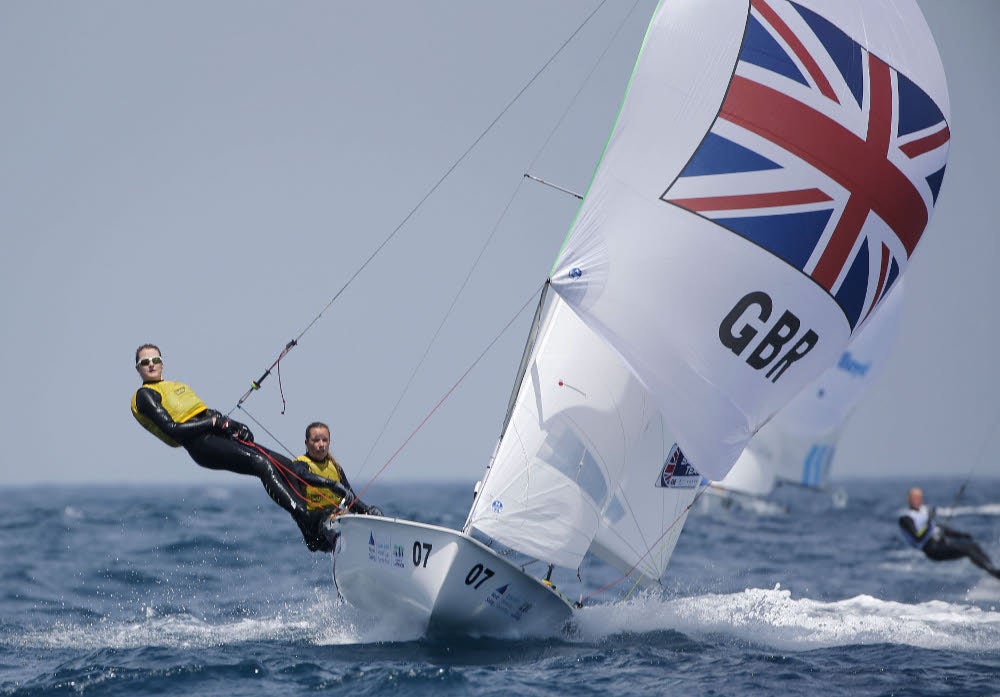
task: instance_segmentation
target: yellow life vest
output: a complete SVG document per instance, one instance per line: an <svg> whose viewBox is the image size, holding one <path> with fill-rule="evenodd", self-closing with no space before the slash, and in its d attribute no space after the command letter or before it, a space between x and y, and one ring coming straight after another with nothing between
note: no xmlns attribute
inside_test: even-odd
<svg viewBox="0 0 1000 697"><path fill-rule="evenodd" d="M194 393L192 389L183 383L172 381L157 381L143 384L140 389L152 389L161 396L161 404L175 423L184 423L207 409L206 404ZM173 448L181 445L175 441L158 428L153 421L138 411L136 398L138 393L138 389L131 400L131 410L133 415L142 426L162 441Z"/></svg>
<svg viewBox="0 0 1000 697"><path fill-rule="evenodd" d="M329 489L306 485L305 494L308 509L318 509L340 504L343 498ZM313 473L328 479L339 482L341 481L339 466L329 454L324 461L319 463L315 462L307 455L302 455L294 460L306 464Z"/></svg>

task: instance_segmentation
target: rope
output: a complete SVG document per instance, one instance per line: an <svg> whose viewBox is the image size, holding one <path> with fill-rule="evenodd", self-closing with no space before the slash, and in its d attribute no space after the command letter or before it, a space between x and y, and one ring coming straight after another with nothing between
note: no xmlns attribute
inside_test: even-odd
<svg viewBox="0 0 1000 697"><path fill-rule="evenodd" d="M603 0L564 41L550 57L536 72L471 144L431 187L382 242L375 249L341 287L321 310L294 339L290 340L277 358L258 380L251 382L251 386L238 401L237 407L246 401L253 392L259 390L263 381L287 354L315 324L381 251L396 235L430 197L475 148L538 78L553 62L605 4L609 0Z"/></svg>
<svg viewBox="0 0 1000 697"><path fill-rule="evenodd" d="M528 168L529 172L533 169L541 153L545 150L557 131L565 120L568 114L579 98L585 86L589 83L595 72L620 34L627 21L633 14L639 4L640 0L635 0L630 10L626 13L602 52L593 63L590 69L574 95L556 123L550 131L545 141ZM554 187L579 198L583 198L574 192L554 185L525 172L525 176ZM590 17L585 20L589 21Z"/></svg>
<svg viewBox="0 0 1000 697"><path fill-rule="evenodd" d="M976 456L973 460L966 477L955 496L950 508L954 509L957 505L962 497L967 486L970 482L974 471L978 466L981 460L990 439L996 432L997 425L1000 425L1000 412L999 410L991 425L986 431Z"/></svg>
<svg viewBox="0 0 1000 697"><path fill-rule="evenodd" d="M517 318L534 302L542 286L539 286L528 298L520 308L494 337L476 358L413 430L396 450L358 493L359 499L363 496L374 481L382 474L416 434L451 395L503 335L512 325Z"/></svg>
<svg viewBox="0 0 1000 697"><path fill-rule="evenodd" d="M289 477L296 479L302 486L311 486L303 479L299 475L276 459L264 448L255 442L249 441L245 441L237 439L237 442L254 449L261 453L279 472L293 494L307 504L308 508L309 499L302 494L298 487L292 483ZM347 502L346 507L342 502L338 503L332 498L321 488L313 486L315 491L329 506L344 510L350 505L351 501Z"/></svg>
<svg viewBox="0 0 1000 697"><path fill-rule="evenodd" d="M269 430L244 407L240 406L237 406L247 417L285 451L290 457L294 458L295 456L293 452L274 434Z"/></svg>
<svg viewBox="0 0 1000 697"><path fill-rule="evenodd" d="M403 400L437 340L474 272L517 196L523 187L523 178L529 178L582 199L580 195L525 172L494 225L423 353L410 375L402 391L365 456L359 469L359 474L365 471L372 454L384 435ZM635 0L631 9L622 20L604 49L593 64L571 100L549 132L541 147L537 150L529 166L530 171L547 147L591 78L640 1ZM585 19L583 24L564 43L553 57L557 55L594 15L600 6ZM540 74L551 61L551 59L536 74L507 107L511 106Z"/></svg>
<svg viewBox="0 0 1000 697"><path fill-rule="evenodd" d="M431 350L452 313L481 260L487 248L493 240L498 229L505 217L522 186L523 178L518 184L491 230L473 263L452 300L450 305L426 347L421 357L415 366L398 398L369 449L358 471L359 475L364 472L371 456L384 434L411 386L416 376L426 360Z"/></svg>

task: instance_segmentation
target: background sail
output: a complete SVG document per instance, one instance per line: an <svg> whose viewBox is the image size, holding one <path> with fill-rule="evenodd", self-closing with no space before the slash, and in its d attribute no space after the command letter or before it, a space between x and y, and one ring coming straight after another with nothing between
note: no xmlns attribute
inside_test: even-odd
<svg viewBox="0 0 1000 697"><path fill-rule="evenodd" d="M706 476L721 480L757 429L833 362L902 275L929 219L942 182L948 147L950 110L943 70L932 37L916 4L908 0L844 0L838 3L773 1L676 0L659 6L652 21L616 125L586 198L552 273L552 287L594 332L612 344L656 401L690 461Z"/></svg>
<svg viewBox="0 0 1000 697"><path fill-rule="evenodd" d="M902 315L904 285L901 281L845 350L838 361L783 408L754 436L729 473L719 484L724 489L765 496L781 481L817 487L827 484L837 443L851 414L884 369L897 336Z"/></svg>
<svg viewBox="0 0 1000 697"><path fill-rule="evenodd" d="M700 479L696 473L685 473L675 453L675 463L667 463L675 444L653 399L607 343L595 335L558 296L550 293L535 343L509 421L488 474L472 508L465 531L476 530L520 552L564 567L577 568L596 537L595 552L625 573L636 565L645 577L656 581L665 567Z"/></svg>

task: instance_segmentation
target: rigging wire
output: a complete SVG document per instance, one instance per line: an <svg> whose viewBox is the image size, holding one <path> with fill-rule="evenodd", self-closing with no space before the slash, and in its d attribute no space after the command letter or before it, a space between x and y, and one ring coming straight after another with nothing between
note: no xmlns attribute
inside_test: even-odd
<svg viewBox="0 0 1000 697"><path fill-rule="evenodd" d="M372 455L384 435L443 330L489 246L493 242L500 227L521 190L523 185L523 177L512 193L489 233L422 354L410 374L404 386L362 461L357 472L362 473L366 470ZM533 167L552 139L590 80L639 2L636 0L629 12L619 24L611 38L581 82L579 87L549 132L545 140L532 159L529 168ZM601 6L597 7L571 36L536 74L515 99L521 96L530 85L594 15ZM578 198L583 197L530 174L523 176L572 194ZM491 126L499 120L501 113Z"/></svg>
<svg viewBox="0 0 1000 697"><path fill-rule="evenodd" d="M619 36L628 20L634 13L641 0L635 0L631 8L624 16L602 52L593 63L590 69L560 117L549 133L546 139L529 166L529 172L534 168L541 153L545 151L557 131L561 127L572 107L578 100L583 90L590 81L599 66L603 61L608 52ZM582 199L580 195L562 188L529 174L525 172L525 176L558 189Z"/></svg>
<svg viewBox="0 0 1000 697"><path fill-rule="evenodd" d="M522 177L527 178L572 196L581 201L584 197L580 194L561 186L555 184L539 177L533 175L529 173L525 173Z"/></svg>
<svg viewBox="0 0 1000 697"><path fill-rule="evenodd" d="M372 454L383 436L440 334L451 315L459 299L488 247L493 240L499 227L522 188L524 178L531 179L582 199L583 196L526 172L510 197L459 288L449 307L408 379L399 397L391 410L363 460L358 473L365 470ZM632 6L619 23L615 31L584 77L576 91L556 122L549 131L544 142L537 150L529 165L529 170L533 168L578 100L583 90L590 82L594 74L639 4L640 0L635 0ZM603 5L603 1L584 21L574 33L542 68L543 71ZM541 69L532 80L539 76ZM518 97L525 92L523 88Z"/></svg>
<svg viewBox="0 0 1000 697"><path fill-rule="evenodd" d="M476 358L411 432L403 442L357 494L358 498L362 497L371 485L388 467L409 442L451 395L503 335L513 324L518 317L532 304L545 283L536 288L520 308L486 346Z"/></svg>
<svg viewBox="0 0 1000 697"><path fill-rule="evenodd" d="M486 250L494 238L498 229L508 212L522 186L520 181L493 227L457 291L442 319L432 336L419 360L412 371L404 387L364 458L358 470L359 474L365 471L370 458L383 436L421 368L429 355L438 338L480 262Z"/></svg>
<svg viewBox="0 0 1000 697"><path fill-rule="evenodd" d="M997 426L1000 426L1000 411L999 409L992 423L985 433L976 456L973 460L965 479L955 495L950 507L951 509L955 508L964 494L966 488L972 479L973 473L980 463L985 452L990 439L996 432Z"/></svg>
<svg viewBox="0 0 1000 697"><path fill-rule="evenodd" d="M273 433L260 421L244 407L239 407L240 410L261 430L265 433L291 457L295 457L294 453Z"/></svg>
<svg viewBox="0 0 1000 697"><path fill-rule="evenodd" d="M595 8L537 71L463 153L452 164L390 233L348 279L321 310L295 338L289 341L276 359L256 381L251 381L251 386L237 402L236 408L243 404L253 392L259 390L263 381L287 354L316 323L381 251L387 245L440 186L477 146L483 139L566 47L609 0L602 0L599 5Z"/></svg>

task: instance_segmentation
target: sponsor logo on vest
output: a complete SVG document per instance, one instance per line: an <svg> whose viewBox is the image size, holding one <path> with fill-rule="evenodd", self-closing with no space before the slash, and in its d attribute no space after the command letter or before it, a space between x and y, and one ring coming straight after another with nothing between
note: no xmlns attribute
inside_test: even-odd
<svg viewBox="0 0 1000 697"><path fill-rule="evenodd" d="M819 337L816 332L808 328L800 333L801 320L789 310L784 310L773 324L769 323L773 310L773 301L769 295L761 291L753 291L740 299L722 321L719 327L720 342L738 356L742 357L745 351L753 345L745 359L746 363L756 370L771 366L765 376L775 383L790 365L803 357L818 343ZM755 341L761 333L766 331L763 337Z"/></svg>

